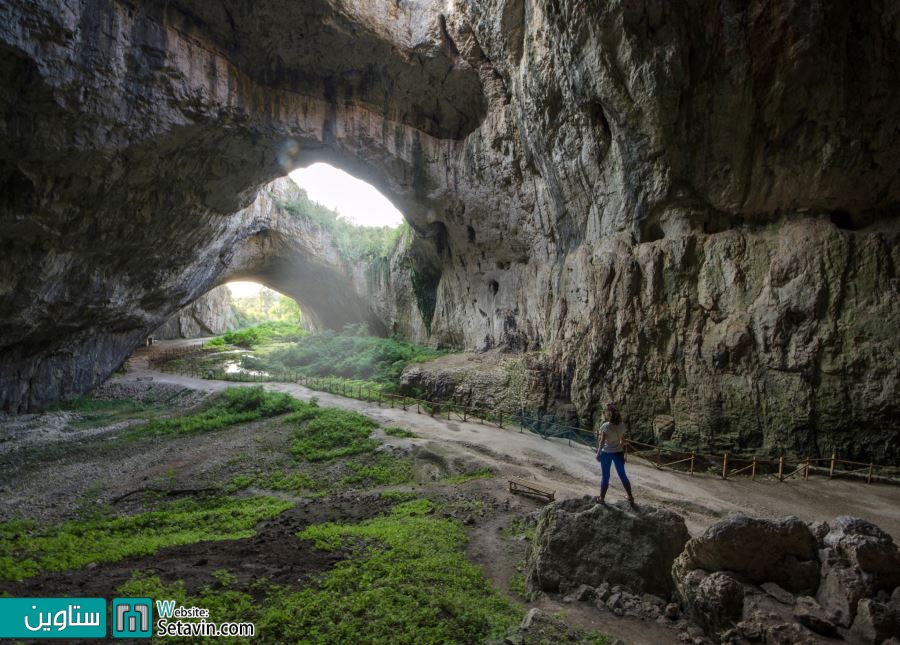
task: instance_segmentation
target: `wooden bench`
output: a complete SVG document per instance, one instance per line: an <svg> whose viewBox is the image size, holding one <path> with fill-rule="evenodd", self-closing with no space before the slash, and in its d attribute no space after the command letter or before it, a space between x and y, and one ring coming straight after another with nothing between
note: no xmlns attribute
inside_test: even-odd
<svg viewBox="0 0 900 645"><path fill-rule="evenodd" d="M509 478L509 491L513 493L533 496L551 502L555 500L555 491L533 481L514 478Z"/></svg>

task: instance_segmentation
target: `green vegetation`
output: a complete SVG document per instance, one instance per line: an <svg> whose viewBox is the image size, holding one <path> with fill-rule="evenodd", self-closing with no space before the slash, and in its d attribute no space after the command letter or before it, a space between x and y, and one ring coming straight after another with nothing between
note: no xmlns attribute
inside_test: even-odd
<svg viewBox="0 0 900 645"><path fill-rule="evenodd" d="M484 468L478 470L448 477L444 480L448 483L453 484L460 484L475 480L490 478L494 477L496 473L492 468Z"/></svg>
<svg viewBox="0 0 900 645"><path fill-rule="evenodd" d="M531 594L528 592L525 579L525 575L521 572L517 572L510 578L509 585L510 590L525 602L531 601Z"/></svg>
<svg viewBox="0 0 900 645"><path fill-rule="evenodd" d="M304 190L300 189L301 195L298 199L280 202L280 206L296 217L315 224L328 231L344 258L348 261L372 260L389 257L409 224L405 224L395 227L376 227L358 226L343 218L335 211L310 200Z"/></svg>
<svg viewBox="0 0 900 645"><path fill-rule="evenodd" d="M77 568L93 562L112 562L131 556L151 554L164 547L208 540L235 539L252 536L257 522L273 517L290 507L290 503L267 497L255 497L238 499L218 498L203 501L185 500L162 505L156 510L131 516L70 521L54 526L40 526L32 521L20 520L0 523L0 580L19 580L35 575L41 571L59 571Z"/></svg>
<svg viewBox="0 0 900 645"><path fill-rule="evenodd" d="M229 426L274 416L301 409L307 405L287 394L265 391L261 386L228 388L224 390L210 406L198 412L166 420L155 420L145 425L127 430L125 435L138 437L151 436L190 434L213 431Z"/></svg>
<svg viewBox="0 0 900 645"><path fill-rule="evenodd" d="M347 466L352 473L341 480L341 485L350 488L370 488L378 486L396 485L406 483L412 480L413 474L411 461L407 459L399 459L386 455L377 455L373 464L351 462Z"/></svg>
<svg viewBox="0 0 900 645"><path fill-rule="evenodd" d="M303 330L295 322L279 321L268 321L249 328L227 332L221 336L221 345L228 344L248 348L275 343L295 342L306 336L307 332Z"/></svg>
<svg viewBox="0 0 900 645"><path fill-rule="evenodd" d="M183 583L165 584L156 576L138 573L118 591L123 595L175 599L179 604L209 608L211 621L254 621L257 629L256 639L266 642L298 642L323 645L366 642L376 644L475 643L500 636L520 619L523 611L495 592L479 569L464 557L465 533L457 522L435 517L430 501L414 500L395 506L390 514L353 525L326 523L309 527L298 535L324 550L349 549L351 554L309 587L297 591L260 582L245 590L235 590L236 579L226 572L216 573L217 584L203 588L193 598L186 593Z"/></svg>
<svg viewBox="0 0 900 645"><path fill-rule="evenodd" d="M297 302L290 298L265 287L262 287L256 295L243 297L233 297L231 306L233 315L238 328L243 328L269 321L282 321L299 325L302 321L302 314Z"/></svg>
<svg viewBox="0 0 900 645"><path fill-rule="evenodd" d="M267 371L295 371L306 376L317 377L331 376L368 381L387 386L396 386L403 369L410 363L426 361L441 356L445 352L394 339L381 338L367 335L364 325L348 325L342 333L327 332L302 338L291 346L278 348L252 363L253 369L263 369Z"/></svg>
<svg viewBox="0 0 900 645"><path fill-rule="evenodd" d="M73 422L73 428L98 427L102 425L109 425L122 421L154 417L164 412L165 406L157 402L145 402L132 399L118 399L112 400L98 399L84 396L60 405L57 409L66 410L79 413L79 419Z"/></svg>
<svg viewBox="0 0 900 645"><path fill-rule="evenodd" d="M297 425L291 448L291 453L308 461L324 461L336 458L370 451L377 447L378 443L370 437L371 432L378 424L360 414L335 408L321 408L316 405L300 404L304 406L297 412L287 417L286 421Z"/></svg>
<svg viewBox="0 0 900 645"><path fill-rule="evenodd" d="M401 438L414 438L419 437L415 433L409 430L403 428L397 427L388 427L384 429L385 435Z"/></svg>

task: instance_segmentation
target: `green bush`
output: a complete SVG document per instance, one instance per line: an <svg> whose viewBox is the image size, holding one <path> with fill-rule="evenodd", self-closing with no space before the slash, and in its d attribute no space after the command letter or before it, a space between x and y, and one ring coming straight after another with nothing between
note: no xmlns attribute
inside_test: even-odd
<svg viewBox="0 0 900 645"><path fill-rule="evenodd" d="M255 326L240 330L226 332L221 338L223 343L234 345L247 348L279 342L296 342L308 334L295 323L284 321L268 321Z"/></svg>

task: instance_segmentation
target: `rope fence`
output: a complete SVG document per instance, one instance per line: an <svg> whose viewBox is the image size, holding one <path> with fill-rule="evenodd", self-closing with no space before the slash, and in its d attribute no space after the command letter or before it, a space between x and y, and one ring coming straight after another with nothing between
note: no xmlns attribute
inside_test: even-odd
<svg viewBox="0 0 900 645"><path fill-rule="evenodd" d="M172 362L206 348L202 343L152 352L149 362L161 371L199 378L240 382L288 382L300 384L310 389L365 401L384 407L398 408L447 420L474 421L499 427L518 427L520 433L527 431L546 439L565 439L570 447L573 443L596 450L598 440L592 431L559 423L554 416L537 414L521 410L515 413L479 408L448 401L438 402L387 392L376 386L350 382L336 378L306 376L299 371L267 372L241 372L227 373L221 369L205 369L194 364ZM809 480L811 474L826 476L830 479L843 478L895 484L900 483L898 467L837 458L836 452L825 458L771 458L735 456L727 452L719 455L692 451L681 451L629 439L625 446L626 453L644 461L658 470L668 469L680 472L685 471L691 476L698 472L714 473L724 480L745 476L752 481L765 477L782 482L794 479Z"/></svg>

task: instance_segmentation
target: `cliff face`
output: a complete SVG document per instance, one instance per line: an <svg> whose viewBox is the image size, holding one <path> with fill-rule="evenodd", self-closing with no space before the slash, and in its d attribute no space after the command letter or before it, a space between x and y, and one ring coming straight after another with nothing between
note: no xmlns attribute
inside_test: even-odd
<svg viewBox="0 0 900 645"><path fill-rule="evenodd" d="M102 379L147 332L214 284L232 267L229 249L246 236L247 211L259 186L294 167L321 159L374 183L402 209L416 232L409 248L379 269L358 269L351 279L363 313L383 329L456 347L540 351L546 403L573 403L584 424L593 422L602 403L616 398L635 427L660 426L685 441L828 451L829 446L894 456L898 430L898 359L891 342L898 325L897 206L900 201L899 89L900 10L890 2L752 3L541 0L248 2L241 0L125 4L109 0L70 5L14 0L0 7L0 74L3 80L0 168L0 406L23 410L75 392L46 384L66 380L83 389Z"/></svg>
<svg viewBox="0 0 900 645"><path fill-rule="evenodd" d="M231 294L227 287L221 286L211 290L180 310L152 333L153 337L159 339L188 338L196 338L221 334L233 328L234 322L231 306Z"/></svg>

